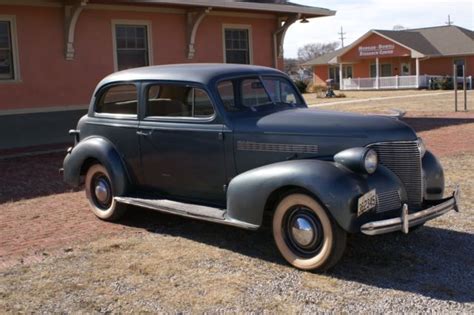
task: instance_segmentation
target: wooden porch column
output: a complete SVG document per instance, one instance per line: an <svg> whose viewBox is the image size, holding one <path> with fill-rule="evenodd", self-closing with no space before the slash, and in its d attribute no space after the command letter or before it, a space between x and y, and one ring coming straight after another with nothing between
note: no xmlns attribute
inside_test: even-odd
<svg viewBox="0 0 474 315"><path fill-rule="evenodd" d="M343 65L341 62L339 65L339 79L340 83L339 81L340 90L344 90L343 79Z"/></svg>
<svg viewBox="0 0 474 315"><path fill-rule="evenodd" d="M420 65L419 58L416 58L416 87L419 88L420 86L420 82L419 78L420 74Z"/></svg>
<svg viewBox="0 0 474 315"><path fill-rule="evenodd" d="M379 89L380 85L380 79L379 81L380 74L379 72L380 68L379 59L377 56L376 61L376 81L375 88L378 89Z"/></svg>

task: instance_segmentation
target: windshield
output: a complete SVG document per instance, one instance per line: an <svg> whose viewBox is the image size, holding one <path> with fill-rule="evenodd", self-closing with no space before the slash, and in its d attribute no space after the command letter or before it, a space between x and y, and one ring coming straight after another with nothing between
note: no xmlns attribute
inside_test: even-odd
<svg viewBox="0 0 474 315"><path fill-rule="evenodd" d="M282 77L272 76L264 76L262 77L251 77L232 80L221 81L217 87L222 101L225 107L229 111L240 111L251 110L256 111L263 108L269 109L280 107L298 107L305 106L301 97L292 84L286 79Z"/></svg>

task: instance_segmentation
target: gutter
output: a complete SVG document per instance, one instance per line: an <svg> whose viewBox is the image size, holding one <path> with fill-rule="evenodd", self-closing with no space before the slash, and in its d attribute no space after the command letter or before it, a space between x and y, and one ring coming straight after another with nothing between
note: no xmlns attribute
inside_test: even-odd
<svg viewBox="0 0 474 315"><path fill-rule="evenodd" d="M234 9L259 11L279 13L291 13L302 14L308 18L315 17L332 16L336 14L336 11L327 9L307 6L302 5L286 4L257 3L253 2L222 1L214 0L197 0L193 1L183 0L176 0L172 1L168 0L141 0L135 1L119 0L118 3L132 3L155 4L181 5L186 6L202 6L207 7L211 6L215 8Z"/></svg>

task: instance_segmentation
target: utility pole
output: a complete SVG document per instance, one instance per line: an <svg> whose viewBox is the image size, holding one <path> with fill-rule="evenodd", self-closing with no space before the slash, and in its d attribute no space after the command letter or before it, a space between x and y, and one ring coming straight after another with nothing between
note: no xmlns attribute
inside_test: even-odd
<svg viewBox="0 0 474 315"><path fill-rule="evenodd" d="M343 36L347 34L343 31L343 27L341 25L341 30L338 34L340 35L340 38L341 42L343 48L344 46L344 41L346 38L347 37Z"/></svg>
<svg viewBox="0 0 474 315"><path fill-rule="evenodd" d="M452 22L449 14L448 17L448 21L444 23L449 26L450 26L454 24L453 20Z"/></svg>

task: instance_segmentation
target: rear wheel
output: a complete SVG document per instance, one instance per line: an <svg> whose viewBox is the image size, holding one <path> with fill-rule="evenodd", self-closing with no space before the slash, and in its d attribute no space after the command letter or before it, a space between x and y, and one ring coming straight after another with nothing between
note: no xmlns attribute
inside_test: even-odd
<svg viewBox="0 0 474 315"><path fill-rule="evenodd" d="M110 176L105 167L99 164L94 164L87 171L85 182L85 187L86 195L89 201L90 206L94 214L100 219L108 221L116 221L122 217L126 210L126 206L122 204L117 203L114 197L114 192Z"/></svg>
<svg viewBox="0 0 474 315"><path fill-rule="evenodd" d="M339 227L318 202L309 196L304 194L291 194L283 199L278 205L273 216L273 234L277 247L284 258L292 265L297 268L305 270L325 271L330 268L339 261L345 251L347 233Z"/></svg>

